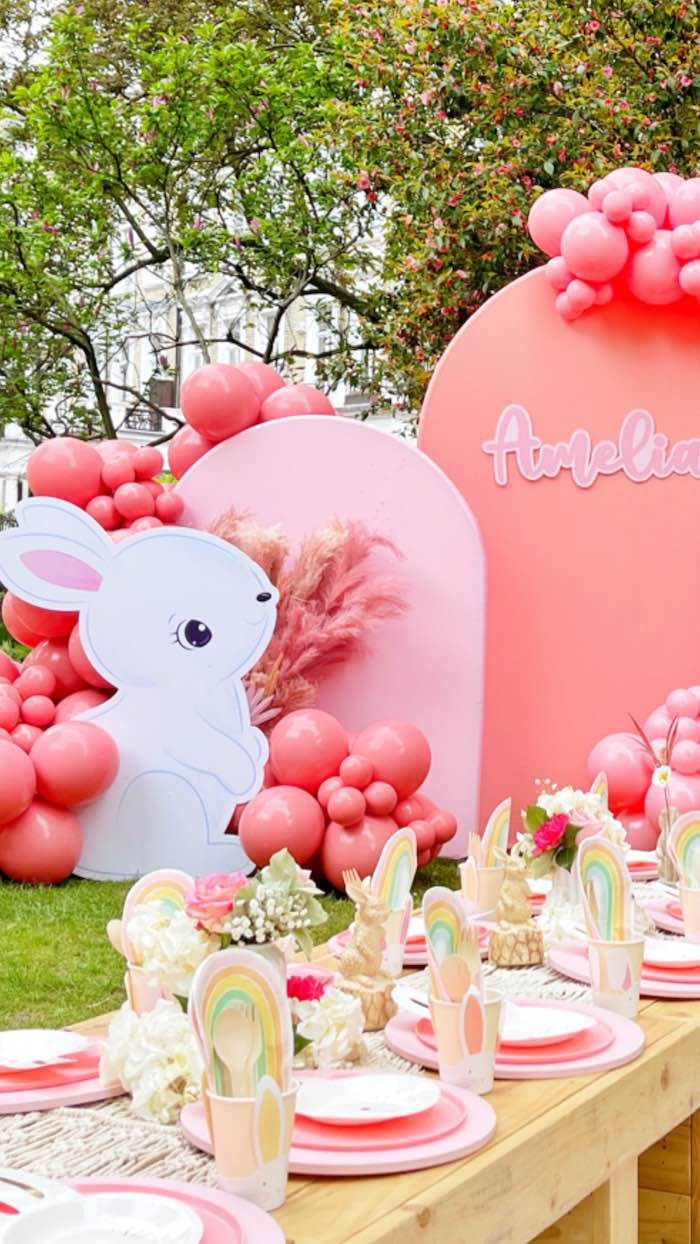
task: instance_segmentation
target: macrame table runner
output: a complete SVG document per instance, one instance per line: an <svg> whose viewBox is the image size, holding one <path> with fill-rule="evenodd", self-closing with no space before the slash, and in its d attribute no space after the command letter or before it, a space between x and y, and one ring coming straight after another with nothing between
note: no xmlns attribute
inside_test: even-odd
<svg viewBox="0 0 700 1244"><path fill-rule="evenodd" d="M215 1171L213 1160L190 1146L177 1125L166 1126L134 1116L128 1096L91 1106L62 1108L47 1112L0 1117L0 1166L23 1168L48 1177L71 1178L94 1176L118 1176L168 1179L214 1185ZM589 986L563 978L545 966L507 969L483 965L489 985L513 996L550 997L565 1000L590 1000ZM381 1033L367 1035L368 1067L415 1073L418 1068L388 1051ZM637 899L665 898L667 891L654 882L634 886ZM427 991L427 974L423 971L404 978L406 982Z"/></svg>

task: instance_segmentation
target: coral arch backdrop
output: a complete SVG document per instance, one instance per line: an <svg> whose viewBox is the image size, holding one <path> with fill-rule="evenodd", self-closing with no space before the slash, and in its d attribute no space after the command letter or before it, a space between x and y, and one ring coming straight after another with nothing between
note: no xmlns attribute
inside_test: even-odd
<svg viewBox="0 0 700 1244"><path fill-rule="evenodd" d="M594 741L611 730L629 728L626 710L642 714L665 697L669 686L686 687L698 682L698 617L700 613L700 569L696 537L700 496L700 409L698 403L700 315L695 299L659 306L648 305L619 290L613 300L569 323L558 311L543 268L516 281L492 298L459 332L441 360L425 397L418 444L451 478L475 514L483 535L488 567L486 687L481 805L484 814L509 791L521 807L531 799L533 778L586 782L586 758Z"/></svg>
<svg viewBox="0 0 700 1244"><path fill-rule="evenodd" d="M408 608L403 618L387 623L371 638L366 652L323 679L317 705L337 716L350 731L362 729L369 721L391 718L414 723L429 738L433 759L425 793L457 816L459 827L446 852L463 856L468 832L475 827L477 813L483 692L485 570L483 550L475 517L445 474L431 460L404 441L359 422L309 415L303 419L284 418L256 425L212 449L189 469L175 490L186 504L181 522L206 530L227 509L248 510L262 525L281 524L292 540L298 540L336 515L344 520L362 520L368 527L395 542L406 560L399 564L387 553L387 570L404 583Z"/></svg>

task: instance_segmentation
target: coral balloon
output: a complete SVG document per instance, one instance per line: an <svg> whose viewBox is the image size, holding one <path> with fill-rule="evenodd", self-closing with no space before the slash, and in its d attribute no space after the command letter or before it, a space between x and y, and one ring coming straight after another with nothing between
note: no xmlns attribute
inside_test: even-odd
<svg viewBox="0 0 700 1244"><path fill-rule="evenodd" d="M17 689L15 684L4 679L0 681L0 699L5 698L10 698L20 708L22 701L20 693Z"/></svg>
<svg viewBox="0 0 700 1244"><path fill-rule="evenodd" d="M15 727L11 734L12 741L25 752L29 753L36 740L42 735L42 730L38 727L23 722Z"/></svg>
<svg viewBox="0 0 700 1244"><path fill-rule="evenodd" d="M136 476L132 457L126 454L116 455L103 465L101 474L103 483L108 489L116 490L121 486L135 482Z"/></svg>
<svg viewBox="0 0 700 1244"><path fill-rule="evenodd" d="M687 740L700 741L700 722L693 717L681 716L676 719L675 734L674 736L676 740Z"/></svg>
<svg viewBox="0 0 700 1244"><path fill-rule="evenodd" d="M34 797L36 789L36 778L33 762L14 742L0 740L0 826L4 826L25 812Z"/></svg>
<svg viewBox="0 0 700 1244"><path fill-rule="evenodd" d="M316 799L306 791L290 785L279 785L259 792L246 806L240 819L239 832L242 847L257 866L266 865L275 852L286 846L299 865L306 866L318 852L324 833L324 818L322 810Z"/></svg>
<svg viewBox="0 0 700 1244"><path fill-rule="evenodd" d="M131 461L138 449L132 442L119 438L112 438L97 443L95 447L101 459L104 463L117 460L125 457Z"/></svg>
<svg viewBox="0 0 700 1244"><path fill-rule="evenodd" d="M41 642L42 636L32 630L23 623L17 611L18 599L9 591L3 596L1 611L2 620L8 632L20 644L32 648Z"/></svg>
<svg viewBox="0 0 700 1244"><path fill-rule="evenodd" d="M372 782L373 774L373 767L366 757L354 754L350 754L340 765L339 773L342 780L345 785L354 787L359 790L363 790Z"/></svg>
<svg viewBox="0 0 700 1244"><path fill-rule="evenodd" d="M111 531L119 527L121 520L121 516L117 510L112 497L99 496L92 499L86 506L86 511L104 530ZM119 481L123 483L128 481Z"/></svg>
<svg viewBox="0 0 700 1244"><path fill-rule="evenodd" d="M418 852L432 851L436 842L436 836L435 829L428 820L420 819L411 823L411 827L416 837Z"/></svg>
<svg viewBox="0 0 700 1244"><path fill-rule="evenodd" d="M407 723L392 721L376 722L361 731L354 743L353 754L363 755L371 762L376 779L389 783L395 790L399 800L405 799L420 787L429 773L431 761L431 753L427 739L418 728Z"/></svg>
<svg viewBox="0 0 700 1244"><path fill-rule="evenodd" d="M561 249L562 257L574 275L586 281L601 282L610 280L621 271L627 260L629 249L626 233L621 227L611 224L602 214L590 212L574 218L567 226L562 237Z"/></svg>
<svg viewBox="0 0 700 1244"><path fill-rule="evenodd" d="M316 797L321 807L325 809L332 794L336 791L344 788L344 784L342 778L338 776L334 776L325 780L319 787Z"/></svg>
<svg viewBox="0 0 700 1244"><path fill-rule="evenodd" d="M170 471L177 479L181 478L191 466L213 448L213 442L200 435L194 428L188 426L180 429L170 441L168 449L168 462Z"/></svg>
<svg viewBox="0 0 700 1244"><path fill-rule="evenodd" d="M79 625L76 625L71 633L68 642L68 656L77 675L86 683L93 687L104 689L113 690L112 686L94 669L86 655L80 638Z"/></svg>
<svg viewBox="0 0 700 1244"><path fill-rule="evenodd" d="M381 816L393 814L397 806L398 798L395 789L389 783L378 781L373 781L364 790L364 797L366 801L368 811L373 815Z"/></svg>
<svg viewBox="0 0 700 1244"><path fill-rule="evenodd" d="M679 283L683 292L691 296L700 297L700 260L693 260L682 267L679 274Z"/></svg>
<svg viewBox="0 0 700 1244"><path fill-rule="evenodd" d="M271 393L283 387L285 383L283 377L271 366L262 362L252 360L243 362L238 365L239 370L243 373L253 386L255 390L261 405Z"/></svg>
<svg viewBox="0 0 700 1244"><path fill-rule="evenodd" d="M609 804L611 811L628 810L642 810L650 779L650 770L645 749L640 739L632 733L615 733L604 737L592 749L587 762L588 772L592 781L601 770L607 774L609 793Z"/></svg>
<svg viewBox="0 0 700 1244"><path fill-rule="evenodd" d="M363 818L367 810L366 800L361 791L351 787L344 787L330 795L327 805L327 813L331 820L346 827L354 825Z"/></svg>
<svg viewBox="0 0 700 1244"><path fill-rule="evenodd" d="M35 695L27 698L22 704L21 713L23 721L30 725L42 728L49 726L55 718L56 708L54 703L48 696L40 695Z"/></svg>
<svg viewBox="0 0 700 1244"><path fill-rule="evenodd" d="M659 831L648 819L645 813L635 813L623 812L618 814L618 818L624 826L628 842L635 850L653 850L658 839Z"/></svg>
<svg viewBox="0 0 700 1244"><path fill-rule="evenodd" d="M137 480L150 480L154 476L160 474L164 468L164 461L162 453L153 446L146 446L137 449L133 457L133 465Z"/></svg>
<svg viewBox="0 0 700 1244"><path fill-rule="evenodd" d="M267 397L262 405L260 418L263 422L290 416L312 415L335 415L336 411L329 399L319 390L309 384L297 384L279 388Z"/></svg>
<svg viewBox="0 0 700 1244"><path fill-rule="evenodd" d="M700 809L700 776L680 774L674 771L671 775L668 783L665 789L653 784L649 787L644 806L646 814L652 825L658 828L660 824L659 819L661 812L666 808L665 791L668 793L669 805L678 810L680 814Z"/></svg>
<svg viewBox="0 0 700 1244"><path fill-rule="evenodd" d="M203 436L216 443L238 433L256 422L260 412L260 402L256 389L250 380L240 368L228 364L219 363L205 365L190 375L182 386L181 405L183 414L188 423Z"/></svg>
<svg viewBox="0 0 700 1244"><path fill-rule="evenodd" d="M652 239L632 256L627 272L627 283L632 293L641 301L651 305L665 305L678 300L684 295L679 282L680 264L673 250L671 233L667 230L658 230Z"/></svg>
<svg viewBox="0 0 700 1244"><path fill-rule="evenodd" d="M131 523L129 528L132 532L137 533L155 529L163 525L162 521L158 518L154 516L145 516L135 520Z"/></svg>
<svg viewBox="0 0 700 1244"><path fill-rule="evenodd" d="M50 496L62 499L81 507L98 494L101 486L102 461L95 448L74 437L57 437L45 441L32 452L27 463L27 479L32 493L37 496Z"/></svg>
<svg viewBox="0 0 700 1244"><path fill-rule="evenodd" d="M71 874L79 858L82 847L82 834L80 824L76 817L65 809L53 806L36 798L23 814L6 826L0 834L0 869L13 880L30 884L52 884L62 881Z"/></svg>
<svg viewBox="0 0 700 1244"><path fill-rule="evenodd" d="M52 697L56 688L56 679L52 671L39 665L26 668L21 672L14 685L23 700L33 696L41 696Z"/></svg>
<svg viewBox="0 0 700 1244"><path fill-rule="evenodd" d="M644 731L648 738L665 737L671 725L671 717L665 707L661 707L652 712L644 724Z"/></svg>
<svg viewBox="0 0 700 1244"><path fill-rule="evenodd" d="M397 804L392 815L394 819L401 828L409 825L416 820L425 819L425 810L423 804L417 796L413 795L411 797L401 801Z"/></svg>
<svg viewBox="0 0 700 1244"><path fill-rule="evenodd" d="M675 689L666 698L665 705L670 717L683 716L694 718L700 714L700 699L689 689Z"/></svg>
<svg viewBox="0 0 700 1244"><path fill-rule="evenodd" d="M56 725L71 720L106 702L111 697L103 692L92 688L77 691L65 697L57 706L55 719Z"/></svg>
<svg viewBox="0 0 700 1244"><path fill-rule="evenodd" d="M158 518L164 523L176 523L183 513L184 507L184 503L181 497L175 492L169 491L164 492L155 499L155 511Z"/></svg>
<svg viewBox="0 0 700 1244"><path fill-rule="evenodd" d="M114 495L114 504L116 509L126 520L131 521L144 517L152 516L155 511L155 501L151 493L143 484L133 483L127 483L118 487Z"/></svg>
<svg viewBox="0 0 700 1244"><path fill-rule="evenodd" d="M323 781L337 773L348 752L347 736L345 731L336 718L325 712L314 709L301 709L288 714L274 727L270 737L270 764L275 778L278 782L299 787L311 793L315 793Z"/></svg>
<svg viewBox="0 0 700 1244"><path fill-rule="evenodd" d="M6 652L0 650L0 678L4 678L13 683L17 678L19 674L19 669L15 663Z"/></svg>
<svg viewBox="0 0 700 1244"><path fill-rule="evenodd" d="M675 771L685 775L694 774L700 772L700 743L691 739L685 739L675 743L672 752L672 766Z"/></svg>
<svg viewBox="0 0 700 1244"><path fill-rule="evenodd" d="M696 221L700 220L700 177L695 177L687 180L674 191L668 205L669 223L672 229L684 224L691 224Z"/></svg>
<svg viewBox="0 0 700 1244"><path fill-rule="evenodd" d="M62 806L72 807L92 801L109 788L116 775L119 763L119 753L113 738L97 726L89 722L71 720L54 726L43 733L33 746L30 757L36 769L37 792L43 797Z"/></svg>
<svg viewBox="0 0 700 1244"><path fill-rule="evenodd" d="M548 255L554 257L560 255L562 236L568 224L576 217L582 214L591 212L591 205L584 195L569 189L564 188L545 191L532 205L528 217L528 229L535 244Z"/></svg>
<svg viewBox="0 0 700 1244"><path fill-rule="evenodd" d="M359 824L346 828L334 822L329 822L322 842L320 860L324 875L337 890L344 891L342 872L355 867L362 879L372 873L385 843L397 827L393 818L365 816Z"/></svg>
<svg viewBox="0 0 700 1244"><path fill-rule="evenodd" d="M51 610L39 607L15 597L15 603L14 607L16 615L27 630L44 638L64 638L69 635L78 618L78 614L74 612L66 612Z"/></svg>
<svg viewBox="0 0 700 1244"><path fill-rule="evenodd" d="M10 696L2 696L0 699L0 727L6 731L11 732L17 725L20 719L20 707Z"/></svg>
<svg viewBox="0 0 700 1244"><path fill-rule="evenodd" d="M445 810L438 810L429 818L429 822L434 830L437 841L441 846L452 839L457 831L457 818L451 813Z"/></svg>
<svg viewBox="0 0 700 1244"><path fill-rule="evenodd" d="M57 700L82 689L83 681L75 670L69 658L67 641L46 639L41 641L25 659L24 668L38 665L46 667L54 674L56 681L56 689L54 695Z"/></svg>

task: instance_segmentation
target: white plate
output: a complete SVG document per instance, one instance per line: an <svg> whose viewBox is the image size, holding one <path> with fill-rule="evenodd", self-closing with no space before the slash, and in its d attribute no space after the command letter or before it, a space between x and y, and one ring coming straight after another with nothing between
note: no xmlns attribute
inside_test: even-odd
<svg viewBox="0 0 700 1244"><path fill-rule="evenodd" d="M541 1046L555 1044L573 1037L595 1025L595 1018L579 1012L544 1006L518 1006L506 1001L500 1035L500 1043L515 1046Z"/></svg>
<svg viewBox="0 0 700 1244"><path fill-rule="evenodd" d="M361 1125L406 1117L424 1112L436 1104L440 1096L439 1082L421 1076L400 1074L365 1074L360 1073L345 1077L310 1077L302 1082L296 1105L296 1112L320 1123L335 1125Z"/></svg>
<svg viewBox="0 0 700 1244"><path fill-rule="evenodd" d="M42 1066L53 1065L62 1060L82 1052L90 1045L89 1039L79 1034L62 1030L38 1029L0 1031L0 1070L23 1070Z"/></svg>
<svg viewBox="0 0 700 1244"><path fill-rule="evenodd" d="M639 866L656 865L658 864L656 853L654 850L646 851L635 849L630 849L626 855L626 861L628 865L634 864Z"/></svg>
<svg viewBox="0 0 700 1244"><path fill-rule="evenodd" d="M407 940L416 940L425 938L425 930L424 921L422 915L415 915L410 918L407 934Z"/></svg>
<svg viewBox="0 0 700 1244"><path fill-rule="evenodd" d="M201 1244L203 1225L198 1215L188 1206L173 1198L141 1193L120 1192L96 1194L41 1209L16 1219L7 1227L2 1239L4 1244Z"/></svg>
<svg viewBox="0 0 700 1244"><path fill-rule="evenodd" d="M647 938L644 945L644 965L666 967L700 968L700 945L690 943L681 939L668 940L660 938Z"/></svg>
<svg viewBox="0 0 700 1244"><path fill-rule="evenodd" d="M406 984L397 983L392 992L392 997L400 1011L405 1011L422 1018L430 1017L427 995Z"/></svg>
<svg viewBox="0 0 700 1244"><path fill-rule="evenodd" d="M551 879L545 878L529 879L527 883L531 894L540 897L545 897L550 893L552 885Z"/></svg>

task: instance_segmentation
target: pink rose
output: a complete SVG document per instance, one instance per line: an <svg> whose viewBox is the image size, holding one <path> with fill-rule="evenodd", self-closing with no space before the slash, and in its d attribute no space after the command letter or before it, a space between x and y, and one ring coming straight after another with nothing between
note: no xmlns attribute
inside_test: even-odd
<svg viewBox="0 0 700 1244"><path fill-rule="evenodd" d="M555 849L560 843L566 831L569 821L567 815L562 813L556 815L542 825L533 835L534 846L533 851L533 856L538 856L547 851Z"/></svg>
<svg viewBox="0 0 700 1244"><path fill-rule="evenodd" d="M317 975L310 974L294 974L288 977L287 984L287 997L301 1001L314 1001L319 999L325 994L326 982Z"/></svg>
<svg viewBox="0 0 700 1244"><path fill-rule="evenodd" d="M189 917L195 921L199 927L213 933L220 933L224 931L224 922L231 913L236 892L248 882L248 878L240 872L229 874L211 874L196 880L194 889L185 895L185 909Z"/></svg>

